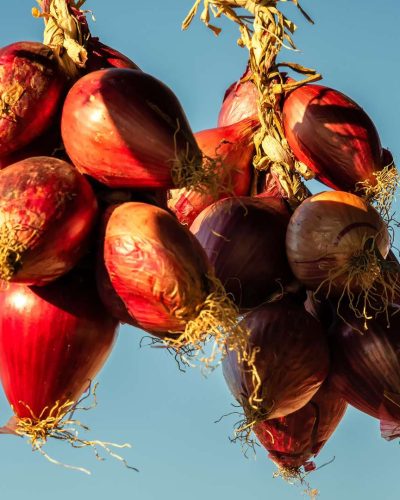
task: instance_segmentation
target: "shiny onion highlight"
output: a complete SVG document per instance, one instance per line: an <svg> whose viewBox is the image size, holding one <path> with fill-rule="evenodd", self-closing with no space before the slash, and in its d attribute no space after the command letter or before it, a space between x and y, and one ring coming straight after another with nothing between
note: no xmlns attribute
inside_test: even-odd
<svg viewBox="0 0 400 500"><path fill-rule="evenodd" d="M361 336L362 320L355 317L350 309L343 310L330 330L330 341L332 356L332 382L345 400L359 410L381 420L382 436L389 440L400 436L400 316L398 306L391 306L389 310L390 320L390 326L388 327L386 316L382 314L370 320L367 330Z"/></svg>
<svg viewBox="0 0 400 500"><path fill-rule="evenodd" d="M295 156L316 174L316 178L328 186L337 190L363 193L365 188L369 186L375 187L379 181L379 172L386 166L378 133L372 121L362 108L347 96L336 90L320 85L305 84L286 95L283 106L283 123L286 137Z"/></svg>
<svg viewBox="0 0 400 500"><path fill-rule="evenodd" d="M289 262L295 277L311 290L319 292L323 295L341 298L348 297L356 314L366 318L372 310L384 310L396 288L397 275L385 272L386 266L383 261L389 251L390 241L388 230L383 220L376 210L356 195L337 191L330 191L317 194L305 200L294 212L288 226L286 238L286 249Z"/></svg>
<svg viewBox="0 0 400 500"><path fill-rule="evenodd" d="M249 197L238 197L221 200L210 206L199 215L191 226L191 230L202 246L215 270L216 275L241 310L246 310L257 306L266 301L271 293L281 291L293 278L285 253L285 243L286 229L291 215L282 199L270 197L253 198Z"/></svg>
<svg viewBox="0 0 400 500"><path fill-rule="evenodd" d="M65 88L66 82L58 67L56 59L51 48L38 42L17 42L0 49L0 65L2 70L0 76L0 157L10 154L26 146L45 131L51 124L61 103Z"/></svg>
<svg viewBox="0 0 400 500"><path fill-rule="evenodd" d="M234 353L228 353L223 362L223 373L231 393L242 406L245 414L245 421L236 431L240 437L246 440L252 427L259 422L269 419L281 418L300 409L312 398L326 378L329 368L329 355L326 337L318 321L308 314L294 296L287 296L277 302L267 303L249 312L241 322L250 330L249 344L255 354L255 365L259 377L257 387L249 376L246 362L239 362ZM249 396L252 392L257 394L252 401L253 405L249 405Z"/></svg>
<svg viewBox="0 0 400 500"><path fill-rule="evenodd" d="M284 479L299 478L307 472L315 469L315 464L311 459L317 455L336 429L346 411L347 403L334 389L329 381L325 381L317 392L306 405L294 412L284 417L262 421L254 425L253 431L262 445L269 453L269 458L276 463L279 469L279 473Z"/></svg>
<svg viewBox="0 0 400 500"><path fill-rule="evenodd" d="M254 152L253 136L256 129L259 125L257 120L247 119L229 126L206 130L196 133L195 137L198 145L205 157L214 159L216 163L217 174L219 178L217 193L199 192L195 190L182 189L176 190L170 190L170 196L168 202L168 206L175 214L180 222L190 226L199 213L218 199L230 196L244 196L249 194L252 174L252 160Z"/></svg>
<svg viewBox="0 0 400 500"><path fill-rule="evenodd" d="M114 290L122 300L128 312L140 327L151 333L164 338L168 345L178 350L189 347L199 350L208 337L212 336L217 344L217 350L221 351L226 348L237 350L239 358L247 355L247 332L236 325L238 312L215 277L205 254L195 237L168 212L152 205L136 202L131 202L107 209L105 217L105 231L103 251L104 263ZM210 358L206 358L206 363L211 362L216 354L214 350Z"/></svg>
<svg viewBox="0 0 400 500"><path fill-rule="evenodd" d="M241 78L241 79L231 85L225 93L222 106L221 107L218 118L218 127L223 127L231 125L250 117L257 118L258 114L258 107L257 103L258 99L258 92L256 87L250 78L251 76L249 65Z"/></svg>
<svg viewBox="0 0 400 500"><path fill-rule="evenodd" d="M97 202L89 183L73 166L61 160L48 157L33 157L14 164L0 171L0 278L26 284L42 285L59 277L74 267L87 249L97 213Z"/></svg>
<svg viewBox="0 0 400 500"><path fill-rule="evenodd" d="M34 449L40 449L49 437L65 440L78 447L92 444L79 438L71 429L72 421L64 423L65 418L75 407L83 392L88 388L110 353L115 340L118 322L105 312L98 298L92 280L75 273L44 287L30 287L12 283L0 291L0 377L6 395L15 415L11 431L29 438Z"/></svg>
<svg viewBox="0 0 400 500"><path fill-rule="evenodd" d="M63 108L61 129L66 151L80 172L87 174L102 183L114 188L151 189L181 187L192 187L207 181L207 174L202 164L203 159L179 101L170 89L160 81L142 71L129 69L106 69L87 74L75 83L68 95Z"/></svg>

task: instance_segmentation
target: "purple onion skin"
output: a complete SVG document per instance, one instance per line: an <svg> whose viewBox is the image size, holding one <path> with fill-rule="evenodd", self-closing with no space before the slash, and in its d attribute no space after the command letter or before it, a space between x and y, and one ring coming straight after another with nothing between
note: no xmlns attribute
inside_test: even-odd
<svg viewBox="0 0 400 500"><path fill-rule="evenodd" d="M368 330L363 331L364 319L356 319L353 312L340 307L340 315L344 320L338 318L329 331L329 335L332 357L332 381L335 387L346 401L361 411L381 420L388 420L400 424L400 314L392 314L399 310L397 306L389 306L390 325L388 328L386 317L382 314L368 322Z"/></svg>
<svg viewBox="0 0 400 500"><path fill-rule="evenodd" d="M282 200L272 197L253 198L247 197L221 199L206 209L196 218L191 227L191 231L196 237L204 249L215 270L216 275L242 311L256 307L266 300L271 293L280 290L282 286L294 279L287 260L285 250L286 229L290 218L290 213Z"/></svg>
<svg viewBox="0 0 400 500"><path fill-rule="evenodd" d="M260 348L256 358L257 370L262 382L261 393L262 402L260 407L269 412L268 419L283 417L301 408L312 398L326 378L329 368L329 355L326 337L318 321L313 318L293 296L286 296L280 301L264 304L248 313L243 320L244 325L250 330L250 346ZM243 403L248 399L254 389L248 370L238 363L236 354L230 350L223 363L223 373L229 389L237 401Z"/></svg>

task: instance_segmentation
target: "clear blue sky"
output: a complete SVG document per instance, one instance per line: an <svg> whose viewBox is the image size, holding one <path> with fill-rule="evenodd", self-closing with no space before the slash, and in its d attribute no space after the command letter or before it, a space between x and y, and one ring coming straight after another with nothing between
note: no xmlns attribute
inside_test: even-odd
<svg viewBox="0 0 400 500"><path fill-rule="evenodd" d="M302 498L301 490L272 477L275 468L260 448L256 460L243 458L239 445L232 445L228 440L233 420L227 419L218 425L212 422L229 410L232 401L219 370L206 380L195 370L183 374L178 371L172 358L160 350L139 347L141 332L132 328L122 327L116 348L99 378L99 407L81 416L92 428L91 437L118 442L131 442L134 446L124 454L132 464L140 468L140 474L129 471L111 459L103 463L97 463L90 451L69 449L61 443L49 444L48 451L60 460L90 468L94 474L90 477L49 464L37 453L33 454L24 440L9 436L0 436L1 497L8 500L124 499L147 500L286 500ZM93 10L97 20L92 29L103 41L126 53L144 69L170 85L180 99L195 131L214 126L222 96L226 87L242 73L247 53L235 45L236 31L228 26L217 39L197 20L189 32L181 32L180 23L193 0L113 0L88 0L87 8ZM316 20L314 28L301 20L296 40L302 51L299 55L286 52L285 57L316 68L323 73L325 83L346 93L366 109L376 124L384 146L389 147L398 162L400 157L399 29L400 1L345 0L327 1L303 0L303 5ZM319 465L337 457L333 463L310 476L311 484L320 490L322 500L395 500L399 498L398 486L399 442L387 443L380 438L378 422L354 410L350 409L333 437L316 460ZM42 23L29 16L34 0L3 1L1 8L1 45L20 40L41 40ZM5 422L10 414L7 401L0 395L0 419ZM298 19L294 7L287 6L293 18Z"/></svg>

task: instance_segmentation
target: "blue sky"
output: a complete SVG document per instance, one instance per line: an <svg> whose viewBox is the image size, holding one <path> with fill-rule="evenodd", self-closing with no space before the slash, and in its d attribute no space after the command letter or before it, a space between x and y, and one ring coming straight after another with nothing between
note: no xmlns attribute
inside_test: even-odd
<svg viewBox="0 0 400 500"><path fill-rule="evenodd" d="M71 450L63 443L49 443L47 451L62 461L90 468L93 473L90 477L49 464L37 453L33 454L24 440L9 436L0 436L1 497L12 500L32 499L51 500L81 499L194 500L215 499L244 500L287 500L301 498L301 490L272 477L275 468L260 447L256 460L244 458L239 447L228 440L234 420L228 418L215 425L215 420L230 409L231 398L219 370L206 379L196 370L180 374L173 359L161 350L138 347L142 332L123 326L114 351L99 377L98 408L81 416L92 429L89 437L118 442L130 442L134 447L124 453L129 462L140 469L139 473L131 472L112 460L100 463L87 450ZM88 0L87 6L97 16L91 31L104 42L127 54L143 69L167 83L179 97L194 130L214 127L225 88L242 74L247 53L236 46L236 30L222 21L223 33L218 39L197 20L188 32L181 32L180 25L193 0L146 0L117 0L113 2ZM388 0L380 3L370 0L324 2L315 0L304 0L303 5L317 22L313 27L300 18L291 4L284 8L300 25L295 38L301 53L284 53L284 58L317 68L323 75L325 84L343 91L364 107L377 126L383 145L391 150L395 158L400 159L399 91L400 67L398 52L400 9L399 0ZM394 500L398 498L398 467L400 450L398 441L387 443L380 438L378 422L350 408L335 434L318 457L317 464L322 465L335 457L335 461L309 477L311 484L321 491L321 499L329 500L362 498L366 500ZM40 40L42 24L29 15L34 0L2 1L0 38L2 45L21 40ZM5 422L11 413L5 398L0 395L0 418Z"/></svg>

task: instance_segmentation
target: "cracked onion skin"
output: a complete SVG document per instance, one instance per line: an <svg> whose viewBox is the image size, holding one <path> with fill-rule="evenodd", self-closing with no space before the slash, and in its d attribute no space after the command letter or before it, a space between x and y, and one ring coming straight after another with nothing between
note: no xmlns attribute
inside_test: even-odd
<svg viewBox="0 0 400 500"><path fill-rule="evenodd" d="M211 267L203 250L198 242L188 229L181 225L173 215L158 207L138 202L131 202L108 208L105 214L105 232L103 250L104 263L113 288L123 302L128 312L142 329L162 337L167 331L178 332L183 331L187 320L197 316L196 308L203 304L211 290L207 275L211 273ZM180 311L184 319L176 316Z"/></svg>
<svg viewBox="0 0 400 500"><path fill-rule="evenodd" d="M179 156L183 163L190 162L200 165L202 161L202 156L183 110L177 98L169 88L157 79L139 70L114 68L96 71L86 75L75 83L68 94L64 104L61 127L63 139L67 153L79 171L112 188L153 189L167 189L175 187L172 179L171 172L175 159Z"/></svg>
<svg viewBox="0 0 400 500"><path fill-rule="evenodd" d="M8 238L17 242L17 247L12 246L7 258L13 260L15 256L14 251L20 255L21 260L16 262L12 275L4 278L13 281L33 285L43 285L59 277L72 269L87 249L97 215L97 202L90 184L73 166L61 160L50 157L34 157L15 163L0 171L0 235L2 252L5 247Z"/></svg>
<svg viewBox="0 0 400 500"><path fill-rule="evenodd" d="M38 42L21 41L4 47L0 51L0 157L10 154L26 146L37 137L44 133L51 124L61 104L66 88L66 81L59 68L52 49Z"/></svg>
<svg viewBox="0 0 400 500"><path fill-rule="evenodd" d="M347 403L332 386L328 378L307 404L298 410L284 417L267 420L255 424L253 431L262 445L269 453L269 458L275 462L279 467L286 469L296 469L303 467L307 470L315 470L315 464L309 460L317 455L336 429L344 415L347 408Z"/></svg>
<svg viewBox="0 0 400 500"><path fill-rule="evenodd" d="M330 361L326 336L319 322L306 312L303 306L294 296L288 295L278 301L264 304L246 314L242 322L250 331L249 345L254 348L259 348L255 363L261 383L259 408L266 412L268 419L280 418L300 409L313 397L328 375ZM239 363L235 352L229 350L223 362L223 373L228 386L235 399L246 408L246 404L254 389L251 374L245 364Z"/></svg>
<svg viewBox="0 0 400 500"><path fill-rule="evenodd" d="M368 181L373 187L376 183L375 173L383 168L383 154L379 135L372 121L362 108L351 99L339 91L320 85L305 84L289 93L285 98L283 106L283 121L285 136L295 156L315 173L317 179L326 185L337 190L355 192L357 182Z"/></svg>
<svg viewBox="0 0 400 500"><path fill-rule="evenodd" d="M359 252L363 251L365 242L369 238L374 239L374 246L384 259L389 252L390 242L389 234L385 223L377 211L358 196L350 193L338 191L327 191L309 197L296 209L289 222L286 237L286 249L288 260L294 274L298 280L311 290L317 290L325 281L327 289L329 281L331 295L341 294L346 286L350 284L352 291L359 291L359 284L356 276L349 284L349 273L345 272L331 279L330 273L332 269L336 271L347 268L350 264L353 257Z"/></svg>
<svg viewBox="0 0 400 500"><path fill-rule="evenodd" d="M16 415L21 418L32 418L32 413L37 417L45 410L42 417L46 418L48 412L58 400L62 404L68 401L77 401L93 380L111 352L117 333L118 321L112 318L104 309L97 295L92 279L77 273L72 273L44 287L30 287L12 283L6 288L0 291L0 375L5 393Z"/></svg>

